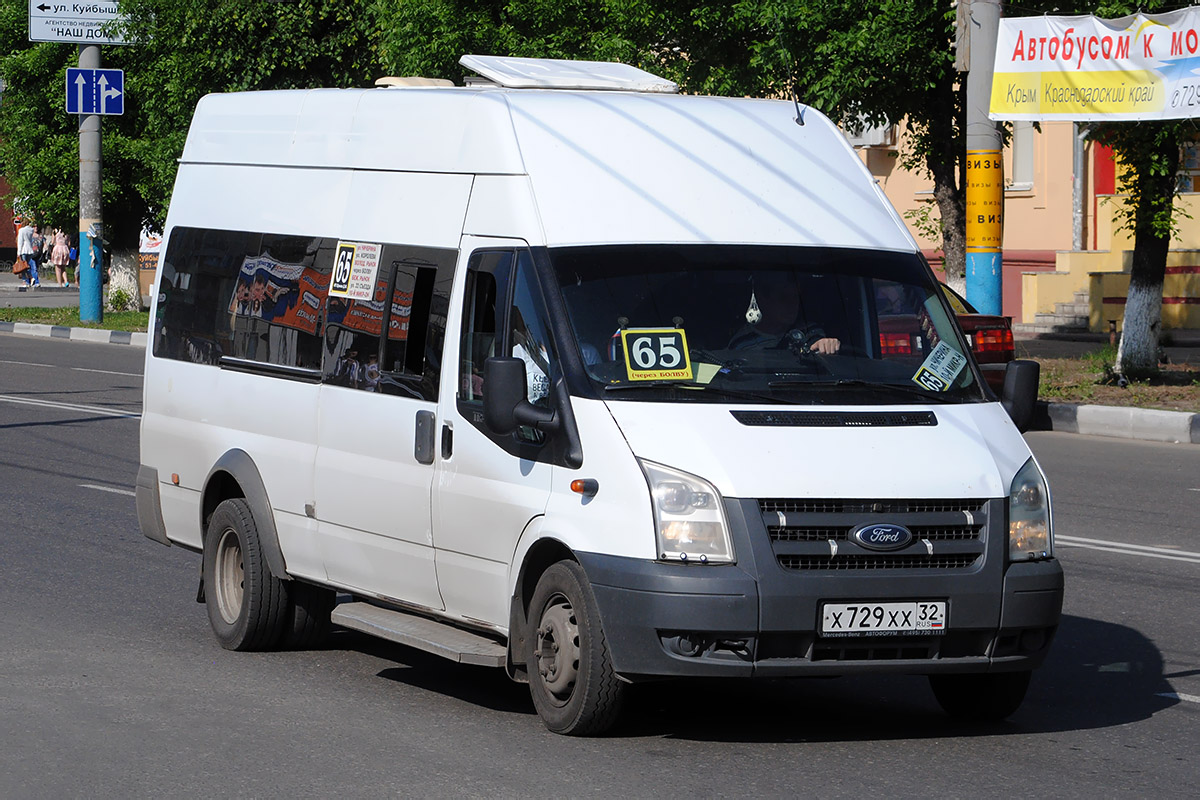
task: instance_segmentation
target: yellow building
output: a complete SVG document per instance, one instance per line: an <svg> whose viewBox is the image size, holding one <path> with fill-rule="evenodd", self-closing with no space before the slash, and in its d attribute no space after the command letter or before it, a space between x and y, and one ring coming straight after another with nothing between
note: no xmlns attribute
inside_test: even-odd
<svg viewBox="0 0 1200 800"><path fill-rule="evenodd" d="M1015 122L1011 142L1004 150L1005 216L1003 247L1003 312L1027 331L1075 330L1108 331L1111 320L1119 327L1128 286L1133 241L1126 231L1117 232L1113 216L1120 198L1114 197L1116 170L1111 151L1093 142L1083 142L1082 250L1074 250L1074 210L1073 197L1074 125L1067 121L1042 122L1040 133L1030 122ZM1180 179L1184 192L1176 200L1192 217L1183 219L1167 260L1162 317L1164 329L1200 327L1200 192L1200 148L1185 153ZM899 167L899 153L905 144L903 127L884 130L869 130L854 140L865 163L902 216L935 269L941 268L940 240L916 221L922 209L932 205L932 217L937 217L930 179Z"/></svg>

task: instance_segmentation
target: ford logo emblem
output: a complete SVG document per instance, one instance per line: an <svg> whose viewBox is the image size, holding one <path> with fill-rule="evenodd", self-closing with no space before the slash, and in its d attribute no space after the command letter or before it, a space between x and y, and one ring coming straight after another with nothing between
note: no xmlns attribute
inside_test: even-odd
<svg viewBox="0 0 1200 800"><path fill-rule="evenodd" d="M859 544L869 549L882 551L899 549L908 545L913 541L914 537L911 531L903 526L885 523L865 525L855 530L852 534L852 539Z"/></svg>

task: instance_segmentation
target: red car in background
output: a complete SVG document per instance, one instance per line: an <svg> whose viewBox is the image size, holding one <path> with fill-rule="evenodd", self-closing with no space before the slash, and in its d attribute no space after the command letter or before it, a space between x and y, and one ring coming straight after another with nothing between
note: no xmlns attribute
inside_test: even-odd
<svg viewBox="0 0 1200 800"><path fill-rule="evenodd" d="M945 284L939 284L966 337L967 342L982 370L988 384L998 395L1002 391L1007 363L1015 359L1015 352L1011 317L981 314L960 295ZM884 357L901 358L914 358L918 364L929 346L918 315L908 314L891 315L884 313L879 318L881 351Z"/></svg>
<svg viewBox="0 0 1200 800"><path fill-rule="evenodd" d="M945 284L940 284L942 290L966 336L967 341L989 385L999 395L1004 383L1005 365L1016 357L1012 327L1012 318L1007 316L981 314L964 298Z"/></svg>

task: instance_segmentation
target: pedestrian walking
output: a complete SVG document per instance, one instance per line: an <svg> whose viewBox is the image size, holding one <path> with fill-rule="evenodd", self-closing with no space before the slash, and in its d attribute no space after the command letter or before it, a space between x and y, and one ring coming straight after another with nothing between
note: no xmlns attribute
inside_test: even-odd
<svg viewBox="0 0 1200 800"><path fill-rule="evenodd" d="M66 270L70 262L70 242L65 232L60 229L55 229L53 239L51 258L51 262L54 266L58 285L64 288L70 288L70 283L67 277Z"/></svg>
<svg viewBox="0 0 1200 800"><path fill-rule="evenodd" d="M38 270L45 262L45 258L44 253L46 241L45 236L41 233L39 224L32 224L31 243L33 254L33 258L36 264L32 266L33 278L33 286L40 286L40 280L38 276Z"/></svg>
<svg viewBox="0 0 1200 800"><path fill-rule="evenodd" d="M40 286L40 281L38 273L38 260L41 248L40 242L36 242L34 237L38 227L30 222L26 222L18 231L18 259L26 268L20 271L20 276L26 285L35 286Z"/></svg>

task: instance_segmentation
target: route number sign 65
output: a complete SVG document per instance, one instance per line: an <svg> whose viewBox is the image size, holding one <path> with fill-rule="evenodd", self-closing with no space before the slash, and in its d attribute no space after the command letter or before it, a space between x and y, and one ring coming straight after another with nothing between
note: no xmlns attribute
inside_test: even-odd
<svg viewBox="0 0 1200 800"><path fill-rule="evenodd" d="M625 358L628 379L632 381L657 380L674 380L689 381L694 378L688 350L685 332L681 329L667 328L649 328L645 329L626 329L621 332L621 340Z"/></svg>

